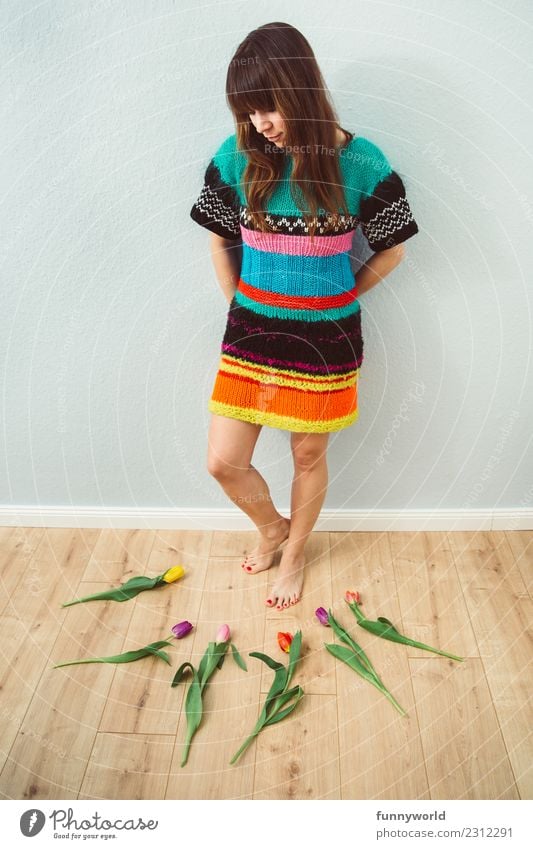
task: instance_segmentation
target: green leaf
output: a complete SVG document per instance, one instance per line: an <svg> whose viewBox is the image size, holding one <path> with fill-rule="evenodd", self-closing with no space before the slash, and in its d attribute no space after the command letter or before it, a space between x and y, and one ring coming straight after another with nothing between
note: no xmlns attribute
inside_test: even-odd
<svg viewBox="0 0 533 849"><path fill-rule="evenodd" d="M295 635L291 644L292 654L286 667L261 652L251 652L250 656L256 657L264 662L275 671L274 679L268 693L261 713L251 734L244 742L229 763L233 765L241 755L265 726L277 723L292 712L303 695L303 689L298 685L290 690L286 690L289 679L289 673L292 660L292 671L295 667L299 656L301 644L301 631ZM294 703L284 708L292 698L296 698ZM295 642L294 649L292 647Z"/></svg>
<svg viewBox="0 0 533 849"><path fill-rule="evenodd" d="M286 667L282 666L281 668L276 670L273 682L267 695L264 706L265 718L271 713L272 706L279 695L284 692L287 684L287 679L288 671Z"/></svg>
<svg viewBox="0 0 533 849"><path fill-rule="evenodd" d="M286 687L288 686L294 674L299 658L302 641L302 633L300 629L295 634L292 640L289 651L289 659Z"/></svg>
<svg viewBox="0 0 533 849"><path fill-rule="evenodd" d="M219 663L221 657L226 653L228 645L227 643L223 643L217 644L213 642L210 642L200 665L198 676L201 688L203 690Z"/></svg>
<svg viewBox="0 0 533 849"><path fill-rule="evenodd" d="M187 732L181 766L182 768L187 762L190 747L193 737L201 723L203 710L201 690L200 684L197 673L195 673L188 690L185 703L185 709L187 721Z"/></svg>
<svg viewBox="0 0 533 849"><path fill-rule="evenodd" d="M171 687L177 686L182 680L187 669L190 669L194 675L195 671L193 665L189 662L184 662L179 668L176 673L171 683Z"/></svg>
<svg viewBox="0 0 533 849"><path fill-rule="evenodd" d="M298 691L297 696L293 704L290 705L283 710L279 711L270 718L264 725L272 725L277 723L283 719L293 711L303 696L305 691L299 686L295 689Z"/></svg>
<svg viewBox="0 0 533 849"><path fill-rule="evenodd" d="M402 715L406 715L405 711L398 703L379 678L376 673L371 673L361 662L356 655L351 649L335 644L325 644L326 649L334 656L344 662L386 696L393 705Z"/></svg>
<svg viewBox="0 0 533 849"><path fill-rule="evenodd" d="M368 670L368 669L360 660L355 652L351 648L335 644L326 644L325 647L332 655L344 662L361 675L372 683L375 683L376 679L376 675Z"/></svg>
<svg viewBox="0 0 533 849"><path fill-rule="evenodd" d="M232 655L236 663L239 667L245 671L247 671L247 667L244 660L233 643L231 645Z"/></svg>
<svg viewBox="0 0 533 849"><path fill-rule="evenodd" d="M378 621L365 620L357 623L366 630L378 636L391 641L428 651L447 657L460 662L464 661L464 658L455 655L442 650L437 649L407 637L399 633L389 620L383 617L379 617Z"/></svg>
<svg viewBox="0 0 533 849"><path fill-rule="evenodd" d="M378 617L377 621L385 623L398 633L396 629L391 621L384 617Z"/></svg>
<svg viewBox="0 0 533 849"><path fill-rule="evenodd" d="M364 666L372 673L377 676L377 674L370 660L364 651L335 619L329 610L328 618L334 631L339 638L352 649L353 652L357 655Z"/></svg>
<svg viewBox="0 0 533 849"><path fill-rule="evenodd" d="M281 668L285 668L282 664L276 661L267 655L260 652L250 652L249 656L258 658L267 664L271 669L276 670Z"/></svg>
<svg viewBox="0 0 533 849"><path fill-rule="evenodd" d="M298 685L288 690L286 690L276 697L271 709L270 714L272 716L277 713L280 709L296 695L301 688Z"/></svg>
<svg viewBox="0 0 533 849"><path fill-rule="evenodd" d="M54 666L54 668L58 668L64 666L86 663L96 662L113 663L125 663L135 661L150 655L156 655L170 664L170 661L167 653L158 651L159 648L165 645L172 645L169 641L158 641L140 649L126 652L119 655L105 657L82 659L61 663Z"/></svg>
<svg viewBox="0 0 533 849"><path fill-rule="evenodd" d="M87 596L62 604L62 607L67 607L78 603L95 600L113 600L119 602L131 599L142 591L151 589L159 582L160 576L154 578L150 578L146 576L135 576L117 588L104 591Z"/></svg>

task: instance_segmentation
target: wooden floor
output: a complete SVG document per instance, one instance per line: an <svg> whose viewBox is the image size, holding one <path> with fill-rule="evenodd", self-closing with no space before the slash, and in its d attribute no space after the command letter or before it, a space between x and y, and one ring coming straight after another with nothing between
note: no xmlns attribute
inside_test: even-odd
<svg viewBox="0 0 533 849"><path fill-rule="evenodd" d="M254 545L256 533L0 528L2 646L0 797L12 799L532 799L533 783L531 636L533 569L533 532L313 533L306 544L307 570L303 602L283 613L265 607L268 573L251 576L240 568L241 555ZM294 680L306 694L291 717L263 731L235 767L228 762L254 725L274 673L246 653L257 649L286 662L275 641L278 630L303 632L303 656ZM190 659L196 664L221 623L230 624L234 642L248 662L247 674L228 659L205 693L205 719L193 742L187 767L180 768L186 716L181 711L186 688L168 686L180 662ZM317 606L330 607L368 653L383 680L409 714L402 718L380 693L322 648L333 637L313 616ZM187 575L176 584L123 603L93 602L62 609L61 602L119 584L135 574L157 575L175 563L184 565ZM408 636L466 657L464 664L377 638L358 627L343 598L345 589L361 591L367 617L386 616ZM54 662L119 653L167 637L173 624L185 618L196 626L189 636L169 647L172 668L155 657L124 665L91 664L52 669Z"/></svg>

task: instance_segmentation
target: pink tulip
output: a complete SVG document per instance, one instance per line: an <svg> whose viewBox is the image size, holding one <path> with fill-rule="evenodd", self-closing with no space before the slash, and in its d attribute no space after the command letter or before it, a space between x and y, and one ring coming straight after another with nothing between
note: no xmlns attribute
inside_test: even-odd
<svg viewBox="0 0 533 849"><path fill-rule="evenodd" d="M222 643L229 642L231 636L230 627L226 624L222 624L219 628L216 635L215 642L218 643Z"/></svg>

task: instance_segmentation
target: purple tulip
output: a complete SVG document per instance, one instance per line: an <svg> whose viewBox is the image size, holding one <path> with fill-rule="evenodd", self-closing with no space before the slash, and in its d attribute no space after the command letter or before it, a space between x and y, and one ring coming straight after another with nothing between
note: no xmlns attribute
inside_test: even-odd
<svg viewBox="0 0 533 849"><path fill-rule="evenodd" d="M172 626L171 630L177 639L180 639L187 635L192 629L193 625L189 622L185 620Z"/></svg>
<svg viewBox="0 0 533 849"><path fill-rule="evenodd" d="M319 607L315 612L315 614L322 625L329 627L329 617L327 611L323 607Z"/></svg>

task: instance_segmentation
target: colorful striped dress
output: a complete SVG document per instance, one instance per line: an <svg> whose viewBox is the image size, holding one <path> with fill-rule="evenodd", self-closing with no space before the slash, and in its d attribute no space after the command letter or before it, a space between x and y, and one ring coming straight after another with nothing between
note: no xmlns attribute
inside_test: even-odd
<svg viewBox="0 0 533 849"><path fill-rule="evenodd" d="M332 432L348 427L358 418L357 392L359 372L363 359L360 304L350 258L353 235L359 224L374 253L401 243L418 232L401 179L391 167L383 152L367 138L355 137L338 151L348 210L332 233L324 209L318 211L318 224L313 243L289 187L293 156L281 153L285 161L283 178L269 199L265 212L271 232L263 233L252 226L241 181L246 164L246 155L237 149L235 133L224 140L206 168L203 187L189 214L196 223L229 240L242 240L242 262L239 282L229 308L216 377L208 408L212 413L274 428L298 432Z"/></svg>

